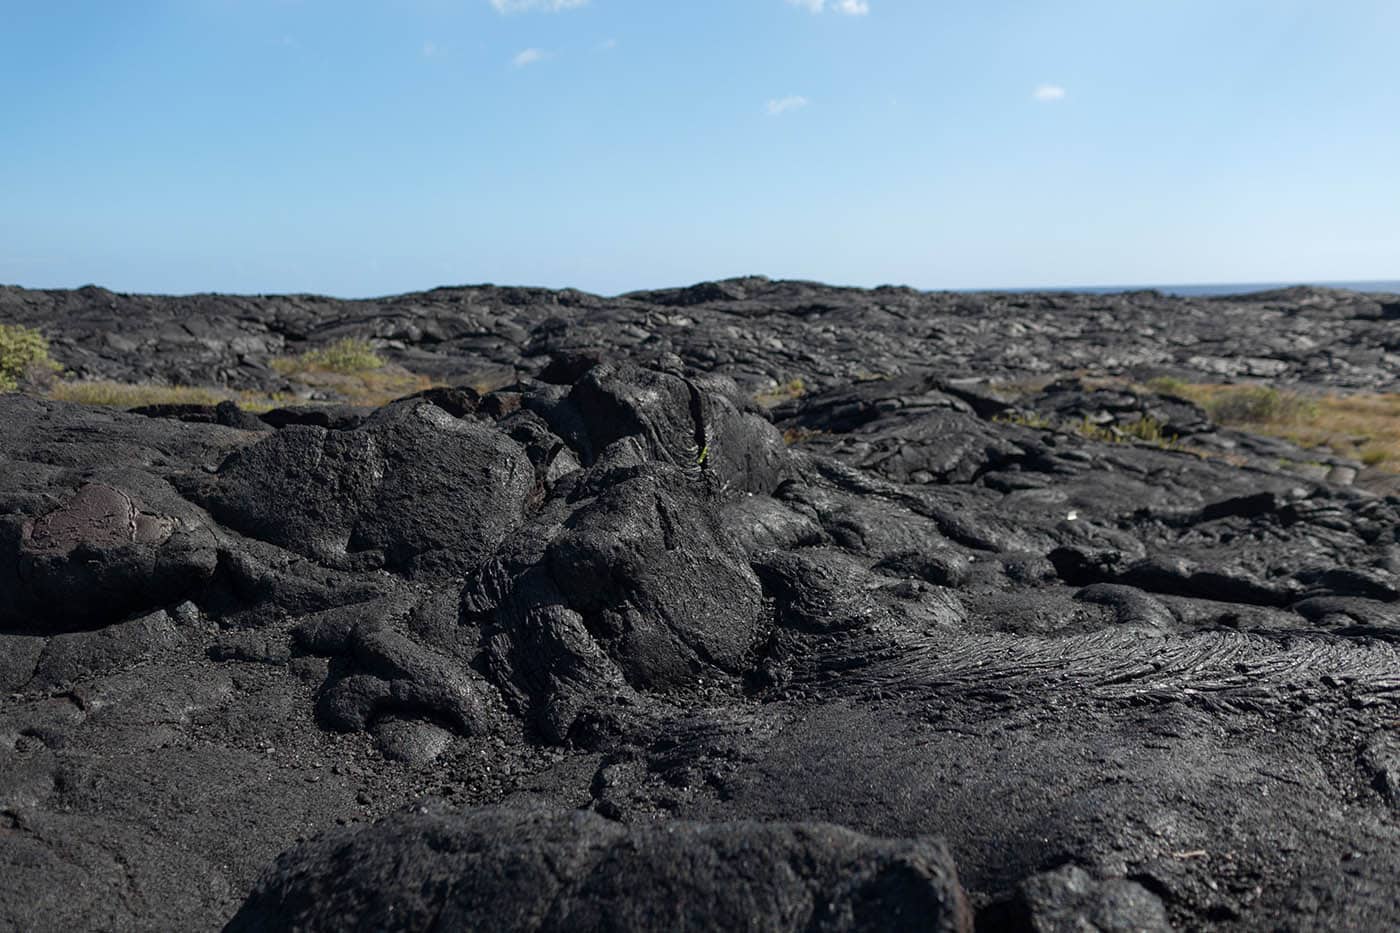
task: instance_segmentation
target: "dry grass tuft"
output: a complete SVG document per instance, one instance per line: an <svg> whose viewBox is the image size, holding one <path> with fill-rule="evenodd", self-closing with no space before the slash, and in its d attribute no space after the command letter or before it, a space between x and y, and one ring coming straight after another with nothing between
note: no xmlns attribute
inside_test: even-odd
<svg viewBox="0 0 1400 933"><path fill-rule="evenodd" d="M1181 448L1179 437L1165 432L1165 424L1150 417L1142 417L1135 420L1111 425L1100 425L1086 419L1072 426L1075 432L1088 439L1110 443L1143 443L1163 449L1174 450Z"/></svg>
<svg viewBox="0 0 1400 933"><path fill-rule="evenodd" d="M273 359L270 364L274 370L290 378L309 373L330 373L342 375L350 375L367 373L384 367L385 361L377 354L369 341L358 338L342 338L322 348L306 352L296 357L281 357Z"/></svg>
<svg viewBox="0 0 1400 933"><path fill-rule="evenodd" d="M754 399L761 408L772 408L782 403L800 398L806 394L807 388L804 380L800 378L793 378L786 383L759 392L754 395Z"/></svg>
<svg viewBox="0 0 1400 933"><path fill-rule="evenodd" d="M999 424L1007 424L1041 430L1051 430L1057 426L1055 422L1040 413L1033 411L1020 411L993 416L992 421Z"/></svg>
<svg viewBox="0 0 1400 933"><path fill-rule="evenodd" d="M123 383L109 380L55 382L45 393L54 400L97 406L124 408L169 404L215 405L231 399L246 411L261 412L289 405L316 404L299 394L265 393L250 391L235 391L218 387ZM350 375L331 373L305 373L293 380L310 390L317 389L333 394L345 404L370 408L376 407L441 384L429 378L392 365L385 365L381 369Z"/></svg>
<svg viewBox="0 0 1400 933"><path fill-rule="evenodd" d="M96 406L124 408L171 404L214 405L230 400L235 401L241 408L251 411L264 411L297 401L289 397L252 392L239 392L209 387L181 386L124 383L110 380L56 382L48 391L48 396L56 400Z"/></svg>
<svg viewBox="0 0 1400 933"><path fill-rule="evenodd" d="M1310 395L1263 385L1190 384L1179 380L1154 380L1147 386L1157 392L1186 398L1202 406L1217 423L1287 440L1304 448L1325 448L1338 455L1356 459L1368 466L1400 474L1400 394L1367 393Z"/></svg>
<svg viewBox="0 0 1400 933"><path fill-rule="evenodd" d="M304 387L334 394L348 404L369 407L377 407L399 398L427 389L439 384L427 376L415 373L394 364L384 364L380 368L352 373L310 370L288 377L290 381Z"/></svg>
<svg viewBox="0 0 1400 933"><path fill-rule="evenodd" d="M1164 423L1145 417L1132 421L1115 424L1099 424L1086 418L1079 421L1062 423L1035 411L1019 411L996 416L992 419L994 423L1009 424L1039 430L1065 430L1097 442L1120 444L1141 443L1167 450L1182 450L1179 438L1166 432Z"/></svg>
<svg viewBox="0 0 1400 933"><path fill-rule="evenodd" d="M309 351L298 356L272 359L270 365L290 382L309 390L332 393L350 405L375 407L440 384L429 378L386 361L376 353L369 341L356 338L342 338L321 349Z"/></svg>

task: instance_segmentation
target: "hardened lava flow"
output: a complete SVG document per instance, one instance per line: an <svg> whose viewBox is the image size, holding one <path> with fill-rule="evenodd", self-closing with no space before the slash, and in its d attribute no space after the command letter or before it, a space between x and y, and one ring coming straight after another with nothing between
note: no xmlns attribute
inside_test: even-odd
<svg viewBox="0 0 1400 933"><path fill-rule="evenodd" d="M1400 299L1306 289L1208 301L1155 295L935 295L747 279L613 298L487 286L352 303L312 297L157 297L0 289L0 320L43 329L69 378L198 382L275 394L289 389L273 359L349 336L438 385L376 407L290 403L259 414L231 402L111 409L16 392L0 400L0 929L978 930L1389 929L1400 919L1400 498L1384 474L1345 457L1223 427L1187 397L1142 387L1156 374L1193 382L1250 377L1307 389L1395 392Z"/></svg>

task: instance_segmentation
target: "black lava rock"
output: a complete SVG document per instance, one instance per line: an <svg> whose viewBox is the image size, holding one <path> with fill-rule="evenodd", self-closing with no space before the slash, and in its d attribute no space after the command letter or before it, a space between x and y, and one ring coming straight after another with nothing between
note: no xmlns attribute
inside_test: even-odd
<svg viewBox="0 0 1400 933"><path fill-rule="evenodd" d="M301 403L255 416L230 403L117 411L6 394L0 411L0 927L20 929L774 929L1390 929L1400 924L1400 753L1393 738L1400 664L1400 500L1382 472L1285 442L1222 429L1188 401L1141 387L1151 377L1270 381L1310 391L1396 391L1395 297L1306 289L1213 299L1120 295L935 294L750 278L614 297L488 285L355 302L304 296L174 298L0 288L0 320L42 327L71 376L290 392L271 360L350 336L440 385L377 408Z"/></svg>

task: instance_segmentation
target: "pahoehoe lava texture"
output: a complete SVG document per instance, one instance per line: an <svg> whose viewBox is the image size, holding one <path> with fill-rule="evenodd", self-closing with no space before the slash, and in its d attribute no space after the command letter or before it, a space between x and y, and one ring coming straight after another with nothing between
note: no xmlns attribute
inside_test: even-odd
<svg viewBox="0 0 1400 933"><path fill-rule="evenodd" d="M1227 299L1178 300L1156 295L939 295L745 279L622 297L482 286L353 303L313 297L157 297L0 289L0 320L43 327L69 371L94 378L217 380L237 388L286 389L269 359L348 335L369 338L401 365L453 383L370 410L291 406L258 417L233 407L170 406L123 412L4 394L0 407L0 929L579 929L948 930L1391 929L1400 919L1400 500L1343 459L1220 428L1187 400L1102 384L1085 376L1261 377L1308 386L1394 391L1400 298L1303 289ZM1180 444L1105 443L1041 423L1130 424L1149 417ZM1065 373L1011 399L996 384Z"/></svg>
<svg viewBox="0 0 1400 933"><path fill-rule="evenodd" d="M931 839L873 840L837 827L819 824L693 823L683 821L628 827L593 814L486 808L463 815L415 813L392 816L369 831L338 831L282 856L228 927L231 932L272 930L495 929L577 931L620 930L798 929L816 931L920 928L948 932L968 928L967 908L947 848Z"/></svg>

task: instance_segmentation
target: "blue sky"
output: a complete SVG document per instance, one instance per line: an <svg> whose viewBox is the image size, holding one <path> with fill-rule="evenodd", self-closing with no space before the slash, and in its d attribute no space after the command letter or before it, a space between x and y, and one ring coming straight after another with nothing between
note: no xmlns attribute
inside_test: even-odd
<svg viewBox="0 0 1400 933"><path fill-rule="evenodd" d="M123 291L309 291L356 297L478 281L576 287L606 293L751 273L862 285L896 283L933 288L1400 278L1400 2L1370 0L566 0L0 0L0 282L47 288L96 283Z"/></svg>

